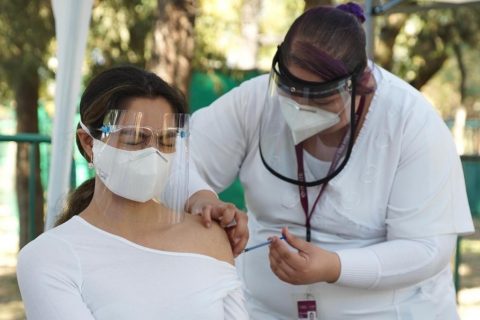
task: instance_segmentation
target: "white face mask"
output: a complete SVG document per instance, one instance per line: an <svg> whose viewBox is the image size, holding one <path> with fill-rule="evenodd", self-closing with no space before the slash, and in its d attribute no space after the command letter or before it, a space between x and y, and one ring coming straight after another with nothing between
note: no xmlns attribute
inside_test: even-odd
<svg viewBox="0 0 480 320"><path fill-rule="evenodd" d="M93 139L93 163L97 174L102 181L111 192L124 198L139 202L145 202L152 199L161 199L163 193L169 177L171 159L173 154L165 154L152 147L136 151L128 151L115 148L97 139Z"/></svg>
<svg viewBox="0 0 480 320"><path fill-rule="evenodd" d="M283 115L292 133L295 145L318 133L339 123L340 119L338 114L313 107L299 104L295 101L286 97L279 96L280 108Z"/></svg>

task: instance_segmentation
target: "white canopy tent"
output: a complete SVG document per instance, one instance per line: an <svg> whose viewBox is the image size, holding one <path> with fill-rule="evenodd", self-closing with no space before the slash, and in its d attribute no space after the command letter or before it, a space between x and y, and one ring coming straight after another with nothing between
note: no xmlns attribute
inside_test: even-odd
<svg viewBox="0 0 480 320"><path fill-rule="evenodd" d="M72 134L74 130L73 121L76 110L81 81L81 72L92 8L93 0L52 0L57 41L57 53L58 65L56 75L55 100L55 115L53 125L51 162L49 176L49 184L47 196L47 210L45 227L46 231L53 226L61 209L64 198L69 189L73 144Z"/></svg>

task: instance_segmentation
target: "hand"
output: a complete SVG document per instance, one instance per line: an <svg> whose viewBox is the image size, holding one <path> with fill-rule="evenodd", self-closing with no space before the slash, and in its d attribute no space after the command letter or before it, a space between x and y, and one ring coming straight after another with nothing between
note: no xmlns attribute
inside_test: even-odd
<svg viewBox="0 0 480 320"><path fill-rule="evenodd" d="M248 242L249 234L247 222L248 222L247 215L230 203L226 203L218 199L216 195L210 191L202 190L191 196L189 200L190 205L187 209L187 211L193 214L201 214L203 223L208 229L211 225L212 219L218 222L225 230L228 236L234 257L237 257L243 250Z"/></svg>
<svg viewBox="0 0 480 320"><path fill-rule="evenodd" d="M331 283L337 281L340 274L340 260L337 254L333 252L327 251L310 243L300 239L290 234L287 228L283 228L282 233L285 237L286 242L291 246L298 250L298 252L291 251L286 243L277 237L273 237L270 246L269 258L272 271L282 280L291 284L309 284L319 282L327 282Z"/></svg>

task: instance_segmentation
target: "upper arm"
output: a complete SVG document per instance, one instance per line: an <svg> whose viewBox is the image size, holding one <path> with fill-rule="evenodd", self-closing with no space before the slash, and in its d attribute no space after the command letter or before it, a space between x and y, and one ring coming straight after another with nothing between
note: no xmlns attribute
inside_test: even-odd
<svg viewBox="0 0 480 320"><path fill-rule="evenodd" d="M445 124L434 112L423 98L418 97L417 101L403 121L405 122L401 132L396 133L401 136L399 140L401 151L399 162L397 166L388 204L386 222L389 239L422 237L440 234L459 233L467 231L471 226L471 219L460 160L455 148L451 134Z"/></svg>
<svg viewBox="0 0 480 320"><path fill-rule="evenodd" d="M79 264L75 256L67 245L58 239L43 235L22 249L19 255L17 266L17 278L26 314L28 319L38 320L83 319L83 320L94 319L90 311L83 301L80 289L81 284Z"/></svg>
<svg viewBox="0 0 480 320"><path fill-rule="evenodd" d="M217 259L228 263L234 266L234 258L231 246L227 236L226 232L217 222L212 223L211 231L209 235L209 241L211 244L211 248L213 249L211 253L213 257Z"/></svg>
<svg viewBox="0 0 480 320"><path fill-rule="evenodd" d="M191 132L191 155L196 164L199 173L216 192L221 192L233 182L239 171L248 151L249 144L256 128L261 108L258 104L266 91L263 85L262 79L255 79L246 82L223 95L210 105L195 112L192 117Z"/></svg>

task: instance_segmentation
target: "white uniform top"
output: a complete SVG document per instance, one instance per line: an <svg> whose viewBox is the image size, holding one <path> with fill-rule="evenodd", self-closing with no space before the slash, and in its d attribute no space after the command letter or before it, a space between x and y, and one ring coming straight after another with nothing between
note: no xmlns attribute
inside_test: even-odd
<svg viewBox="0 0 480 320"><path fill-rule="evenodd" d="M99 229L77 216L65 223L43 234L23 248L20 253L17 268L18 281L28 320L68 320L108 319L112 320L133 319L151 320L166 319L247 319L241 285L235 267L225 262L200 254L169 252L156 250L144 247Z"/></svg>
<svg viewBox="0 0 480 320"><path fill-rule="evenodd" d="M281 281L270 271L267 247L243 254L236 263L246 285L247 305L252 319L297 319L297 300L308 294L315 297L319 319L457 319L453 284L449 263L457 235L474 231L467 199L461 164L448 128L432 107L418 91L382 68L375 66L374 72L377 88L347 165L328 185L312 216L312 242L326 249L337 252L341 261L341 276L335 284L320 283L308 286L294 286ZM209 107L198 110L192 117L191 153L199 172L216 191L224 190L238 175L243 186L249 218L250 246L264 241L271 235L279 235L282 227L287 226L293 234L305 239L305 217L300 201L297 186L280 180L266 170L259 155L259 126L268 86L268 74L245 82L220 98ZM310 199L316 199L320 187L311 187L308 191ZM308 168L314 160L306 158L306 175L312 174Z"/></svg>

